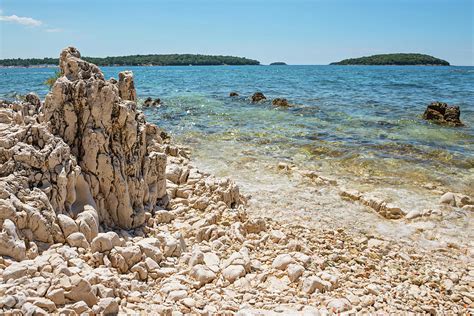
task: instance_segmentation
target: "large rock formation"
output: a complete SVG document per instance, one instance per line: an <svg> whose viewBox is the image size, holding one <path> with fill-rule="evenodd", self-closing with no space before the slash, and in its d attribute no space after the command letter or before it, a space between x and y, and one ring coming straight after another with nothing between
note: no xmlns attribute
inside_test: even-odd
<svg viewBox="0 0 474 316"><path fill-rule="evenodd" d="M160 145L162 141L158 135L156 126L146 123L144 115L136 110L136 95L131 72L120 73L118 83L104 80L104 76L97 67L80 59L80 53L74 48L70 47L62 51L60 58L61 73L65 74L56 81L46 99L40 118L40 122L48 122L53 133L63 139L77 158L83 177L82 186L76 188L77 200L67 205L68 211L79 213L85 204L90 203L98 210L98 220L109 226L117 225L124 228L132 228L143 224L145 211L152 211L159 199L163 198L166 193L165 173L166 157ZM86 197L92 197L93 202Z"/></svg>

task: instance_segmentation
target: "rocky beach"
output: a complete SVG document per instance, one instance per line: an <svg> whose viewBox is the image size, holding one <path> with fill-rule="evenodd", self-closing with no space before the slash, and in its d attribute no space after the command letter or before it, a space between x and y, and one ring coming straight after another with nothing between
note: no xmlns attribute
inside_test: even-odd
<svg viewBox="0 0 474 316"><path fill-rule="evenodd" d="M258 162L259 169L271 169L274 176L283 181L281 187L252 186L239 188L234 179L217 177L196 167L192 152L185 143L176 143L160 125L160 118L152 125L139 106L133 73L125 70L107 81L97 66L83 60L77 48L69 47L60 52L60 75L43 101L36 94L28 94L24 101L0 101L0 313L10 315L77 314L246 315L408 314L474 314L474 254L472 230L474 199L469 192L453 192L441 185L425 184L423 189L429 191L428 210L396 202L385 192L359 189L333 175L323 174L286 161L277 164ZM376 223L390 226L399 232L409 227L411 234L383 234L368 223L359 225L358 217L365 213ZM337 216L318 218L304 208L321 208L345 217L343 226ZM285 98L273 103L291 109ZM461 221L454 229L440 223ZM255 103L266 98L262 95L254 95ZM338 209L351 209L352 218Z"/></svg>

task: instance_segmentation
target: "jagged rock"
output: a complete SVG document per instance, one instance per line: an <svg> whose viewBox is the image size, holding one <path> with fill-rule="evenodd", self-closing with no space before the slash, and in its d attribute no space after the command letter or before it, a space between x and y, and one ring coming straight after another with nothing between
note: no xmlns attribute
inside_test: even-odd
<svg viewBox="0 0 474 316"><path fill-rule="evenodd" d="M437 123L442 124L454 126L462 126L465 125L461 122L460 117L461 112L459 106L448 106L448 104L441 102L433 102L428 105L423 115L423 119L433 121Z"/></svg>
<svg viewBox="0 0 474 316"><path fill-rule="evenodd" d="M265 95L261 92L257 92L252 95L251 100L253 103L257 103L267 99L266 98Z"/></svg>
<svg viewBox="0 0 474 316"><path fill-rule="evenodd" d="M76 184L76 202L72 205L79 213L86 204L97 210L99 222L128 229L142 225L145 219L144 212L152 210L154 206L166 193L165 187L166 183L165 175L166 155L160 145L162 141L158 135L156 126L146 123L142 114L137 112L135 100L136 96L131 73L121 73L119 80L118 87L112 83L104 80L103 75L97 67L80 59L80 53L74 48L70 47L63 50L60 59L61 70L64 75L57 80L46 98L40 117L41 122L49 122L53 133L63 139L77 158L77 162L81 169L83 182Z"/></svg>
<svg viewBox="0 0 474 316"><path fill-rule="evenodd" d="M136 101L136 93L134 85L133 74L131 71L124 71L119 73L119 78L118 85L119 95L122 100Z"/></svg>
<svg viewBox="0 0 474 316"><path fill-rule="evenodd" d="M74 276L70 278L71 280L71 289L65 293L65 297L70 300L74 302L83 301L90 307L94 306L97 302L97 297L93 294L91 284L86 280L78 276Z"/></svg>

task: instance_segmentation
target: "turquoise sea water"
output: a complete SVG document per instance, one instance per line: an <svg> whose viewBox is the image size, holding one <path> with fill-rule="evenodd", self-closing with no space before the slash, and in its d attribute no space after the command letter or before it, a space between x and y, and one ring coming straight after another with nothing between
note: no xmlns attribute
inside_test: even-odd
<svg viewBox="0 0 474 316"><path fill-rule="evenodd" d="M283 161L363 183L372 183L394 187L432 183L474 196L474 67L358 66L214 66L205 67L102 67L106 77L117 77L118 72L126 69L134 72L139 98L160 97L164 105L159 108L144 109L148 118L165 129L176 139L193 147L197 157L211 166L221 166L220 173L224 175L245 171L245 163L276 162ZM33 91L44 97L48 88L41 83L54 72L54 68L4 69L0 70L0 98L10 98ZM461 106L461 119L467 126L459 128L443 127L423 121L420 116L431 101L439 101ZM251 104L247 98L256 91L262 91L269 100L278 97L287 98L294 106L288 109L272 107L271 103ZM238 98L227 97L231 90L241 94Z"/></svg>

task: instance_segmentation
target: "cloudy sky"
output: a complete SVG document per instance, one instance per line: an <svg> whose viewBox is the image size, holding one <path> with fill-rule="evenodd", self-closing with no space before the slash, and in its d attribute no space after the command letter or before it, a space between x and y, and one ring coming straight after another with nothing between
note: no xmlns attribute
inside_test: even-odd
<svg viewBox="0 0 474 316"><path fill-rule="evenodd" d="M257 59L264 63L282 60L292 64L324 64L346 58L382 53L399 52L416 52L429 54L447 60L456 65L474 65L474 24L473 20L474 0L253 0L170 0L166 1L138 0L134 1L86 0L1 0L0 5L0 58L33 57L56 57L62 48L69 45L76 46L85 56L106 56L153 53L194 53L235 55Z"/></svg>

